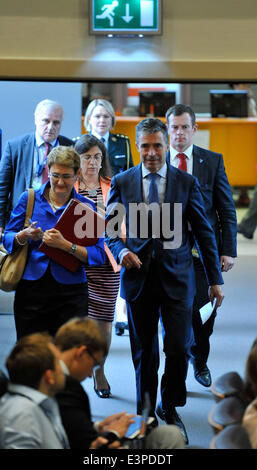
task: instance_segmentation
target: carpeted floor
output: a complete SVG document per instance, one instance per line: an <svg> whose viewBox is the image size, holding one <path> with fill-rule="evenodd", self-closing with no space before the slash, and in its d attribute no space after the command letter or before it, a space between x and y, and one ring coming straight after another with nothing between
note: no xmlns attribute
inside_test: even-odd
<svg viewBox="0 0 257 470"><path fill-rule="evenodd" d="M246 357L251 345L257 334L257 231L254 240L249 241L238 235L238 257L232 271L224 274L224 286L225 298L222 308L219 309L214 332L211 341L211 352L208 364L211 370L213 379L226 371L236 370L243 376ZM128 333L120 337L116 336L113 328L113 338L110 352L106 365L106 375L111 385L112 395L111 399L101 399L96 396L93 387L93 379L88 379L83 383L89 395L94 419L98 420L110 414L124 410L135 413L135 384L134 373L130 355ZM203 387L195 381L191 365L189 368L187 382L188 398L186 406L178 409L189 434L189 448L208 449L213 434L208 422L208 415L214 403L210 390ZM12 313L13 294L0 293L0 367L3 367L5 358L15 341L14 323ZM160 376L163 369L163 359L160 366Z"/></svg>

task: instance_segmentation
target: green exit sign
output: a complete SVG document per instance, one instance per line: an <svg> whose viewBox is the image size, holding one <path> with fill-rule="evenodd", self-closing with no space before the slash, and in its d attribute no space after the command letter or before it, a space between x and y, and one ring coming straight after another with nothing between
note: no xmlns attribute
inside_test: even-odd
<svg viewBox="0 0 257 470"><path fill-rule="evenodd" d="M161 34L161 0L91 0L90 5L90 34L109 35L119 35L128 36Z"/></svg>

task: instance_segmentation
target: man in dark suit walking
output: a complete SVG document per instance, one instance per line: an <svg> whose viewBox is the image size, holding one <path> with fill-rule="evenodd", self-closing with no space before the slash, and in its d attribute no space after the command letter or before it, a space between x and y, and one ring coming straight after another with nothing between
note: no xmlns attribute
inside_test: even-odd
<svg viewBox="0 0 257 470"><path fill-rule="evenodd" d="M198 179L207 217L214 231L219 253L221 270L227 273L233 266L236 255L236 238L237 230L236 213L231 190L225 171L222 155L193 145L193 137L197 130L195 114L191 107L182 104L178 104L167 110L166 116L170 138L170 148L167 155L167 161L173 166L179 168L193 175ZM211 374L207 364L210 347L210 337L213 331L216 312L212 313L211 317L203 324L198 310L209 301L208 288L208 282L201 258L194 246L193 250L196 279L196 293L193 310L193 326L195 342L191 349L193 367L196 380L205 387L211 386Z"/></svg>
<svg viewBox="0 0 257 470"><path fill-rule="evenodd" d="M0 239L3 230L9 219L10 214L13 208L17 203L20 196L27 188L32 187L37 190L48 178L47 156L53 147L60 145L68 146L73 145L73 141L63 136L59 135L63 118L63 109L61 105L54 101L46 99L38 103L35 109L34 115L35 121L35 132L18 137L8 141L4 153L0 162Z"/></svg>
<svg viewBox="0 0 257 470"><path fill-rule="evenodd" d="M122 264L121 275L121 295L127 302L132 357L136 374L137 400L137 412L142 413L144 393L149 392L151 403L151 415L155 417L155 410L158 382L159 355L158 336L158 325L160 314L164 332L165 369L161 381L161 401L156 410L157 414L169 424L179 425L187 443L186 429L176 411L175 406L184 406L186 399L186 389L187 359L192 342L192 305L195 291L194 274L190 240L189 223L200 247L210 286L210 300L216 299L216 308L222 304L223 294L220 284L223 284L214 233L206 217L198 183L194 177L167 164L166 157L169 141L167 127L160 119L146 118L136 126L136 142L142 161L139 165L113 177L107 205L107 242L118 262ZM126 214L126 242L121 239L121 218Z"/></svg>

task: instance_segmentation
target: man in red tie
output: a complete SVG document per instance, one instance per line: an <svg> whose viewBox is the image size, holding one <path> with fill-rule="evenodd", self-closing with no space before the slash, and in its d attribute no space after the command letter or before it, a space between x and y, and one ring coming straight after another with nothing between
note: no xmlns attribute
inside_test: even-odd
<svg viewBox="0 0 257 470"><path fill-rule="evenodd" d="M34 114L35 122L35 132L23 135L8 141L0 163L0 239L5 225L8 221L11 210L16 205L21 194L26 189L30 187L37 189L48 179L47 156L51 149L58 145L71 146L74 142L66 137L60 135L60 131L63 118L63 107L58 103L49 99L45 99L37 104Z"/></svg>
<svg viewBox="0 0 257 470"><path fill-rule="evenodd" d="M191 107L182 104L178 104L168 109L166 116L170 138L170 146L167 156L168 163L195 176L199 182L207 217L215 233L220 259L220 267L223 272L227 272L233 267L236 255L236 244L237 226L236 213L231 190L225 171L222 155L193 145L193 137L197 131L197 127L195 114ZM194 245L193 250L196 279L196 292L193 310L193 327L195 339L195 343L191 350L195 378L201 384L207 387L211 386L211 374L207 364L210 348L210 343L209 339L212 334L216 313L213 313L206 323L202 323L199 310L202 306L209 302L208 285L200 254Z"/></svg>

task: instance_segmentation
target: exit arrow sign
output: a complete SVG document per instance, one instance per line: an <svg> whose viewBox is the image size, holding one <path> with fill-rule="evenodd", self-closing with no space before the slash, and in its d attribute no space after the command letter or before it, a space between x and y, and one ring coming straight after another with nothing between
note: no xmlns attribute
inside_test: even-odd
<svg viewBox="0 0 257 470"><path fill-rule="evenodd" d="M122 19L127 23L129 23L134 17L129 15L130 6L127 2L126 4L126 16L122 16Z"/></svg>
<svg viewBox="0 0 257 470"><path fill-rule="evenodd" d="M161 34L161 6L162 0L90 0L90 34L97 34L106 35L111 34L123 35L152 34Z"/></svg>

